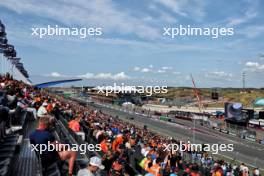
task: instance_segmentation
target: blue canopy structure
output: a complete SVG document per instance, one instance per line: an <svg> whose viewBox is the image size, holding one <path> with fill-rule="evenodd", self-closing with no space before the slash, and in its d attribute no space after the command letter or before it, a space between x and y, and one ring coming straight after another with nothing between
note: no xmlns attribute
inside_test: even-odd
<svg viewBox="0 0 264 176"><path fill-rule="evenodd" d="M69 79L67 80L63 80L53 81L37 84L36 83L35 87L40 88L44 88L52 86L59 84L71 82L81 81L83 79Z"/></svg>

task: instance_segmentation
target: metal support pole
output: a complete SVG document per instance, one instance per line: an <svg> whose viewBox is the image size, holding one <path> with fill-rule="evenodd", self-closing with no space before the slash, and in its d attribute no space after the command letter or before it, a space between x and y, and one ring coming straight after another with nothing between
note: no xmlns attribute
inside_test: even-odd
<svg viewBox="0 0 264 176"><path fill-rule="evenodd" d="M1 73L4 73L3 68L3 63L4 57L3 59L3 54L2 52L1 61Z"/></svg>
<svg viewBox="0 0 264 176"><path fill-rule="evenodd" d="M196 128L195 123L195 119L193 119L193 144L195 144L195 126Z"/></svg>

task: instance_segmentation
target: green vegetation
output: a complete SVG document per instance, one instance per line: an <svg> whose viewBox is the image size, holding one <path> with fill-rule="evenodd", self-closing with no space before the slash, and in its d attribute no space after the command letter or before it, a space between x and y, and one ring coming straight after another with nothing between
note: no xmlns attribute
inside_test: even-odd
<svg viewBox="0 0 264 176"><path fill-rule="evenodd" d="M231 102L239 102L243 104L244 106L248 107L252 107L252 103L258 98L264 97L264 90L262 89L247 89L244 91L243 89L233 88L200 88L202 89L198 89L205 106L210 107L222 107L224 106L224 102L230 101ZM161 97L169 99L187 99L194 102L197 102L194 92L193 88L169 88L167 94L157 94L153 96L157 97ZM219 94L219 100L217 101L211 99L211 96L212 92L218 92Z"/></svg>

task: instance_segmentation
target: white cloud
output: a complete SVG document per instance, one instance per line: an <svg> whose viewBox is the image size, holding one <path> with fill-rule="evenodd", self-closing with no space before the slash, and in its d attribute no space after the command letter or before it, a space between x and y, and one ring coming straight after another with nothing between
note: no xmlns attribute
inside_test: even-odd
<svg viewBox="0 0 264 176"><path fill-rule="evenodd" d="M227 73L223 71L215 71L210 73L216 76L223 77L232 77L232 74L231 73Z"/></svg>
<svg viewBox="0 0 264 176"><path fill-rule="evenodd" d="M142 68L141 72L142 72L146 73L151 71L151 69L147 68Z"/></svg>
<svg viewBox="0 0 264 176"><path fill-rule="evenodd" d="M164 12L160 12L160 18L161 20L166 22L169 23L174 23L178 22L178 20L172 16L167 13Z"/></svg>
<svg viewBox="0 0 264 176"><path fill-rule="evenodd" d="M155 67L151 64L147 67L145 67L141 68L137 66L132 69L135 71L137 71L145 73L151 72L154 73L165 73L169 71L170 70L172 70L172 67L166 66L164 66L158 69L152 69ZM178 74L178 72L175 72L175 74Z"/></svg>
<svg viewBox="0 0 264 176"><path fill-rule="evenodd" d="M253 62L249 61L247 63L246 61L245 67L246 65L246 69L245 70L253 72L263 72L264 70L264 64L261 64L257 62Z"/></svg>
<svg viewBox="0 0 264 176"><path fill-rule="evenodd" d="M166 71L167 70L163 70L161 69L156 72L161 73L165 73Z"/></svg>
<svg viewBox="0 0 264 176"><path fill-rule="evenodd" d="M159 14L159 20L169 23L172 23L170 24L175 23L179 21L175 18L175 16L170 14L166 12L161 10L161 9L157 7L157 4L152 3L150 4L149 5L149 9ZM156 17L155 19L157 19Z"/></svg>
<svg viewBox="0 0 264 176"><path fill-rule="evenodd" d="M57 72L52 72L52 73L44 75L45 76L52 77L56 77L56 78L60 77L64 77L66 76Z"/></svg>
<svg viewBox="0 0 264 176"><path fill-rule="evenodd" d="M183 7L182 9L183 3L183 1L166 0L165 0L154 0L157 2L172 10L172 11L181 16L187 16L186 12L185 14Z"/></svg>
<svg viewBox="0 0 264 176"><path fill-rule="evenodd" d="M120 80L129 79L130 77L123 72L121 72L119 73L114 74L110 73L100 73L96 74L92 73L87 73L83 75L78 75L77 77L81 78L92 79L105 79Z"/></svg>
<svg viewBox="0 0 264 176"><path fill-rule="evenodd" d="M133 70L136 71L140 71L140 67L136 66L136 68L135 66Z"/></svg>
<svg viewBox="0 0 264 176"><path fill-rule="evenodd" d="M83 78L90 79L94 78L94 74L92 73L87 73L83 75L78 75L77 77Z"/></svg>
<svg viewBox="0 0 264 176"><path fill-rule="evenodd" d="M258 67L259 65L259 63L255 62L253 62L249 61L248 63L247 61L245 65L248 67Z"/></svg>
<svg viewBox="0 0 264 176"><path fill-rule="evenodd" d="M246 23L252 19L256 17L257 17L258 13L257 11L258 5L258 0L252 0L247 2L249 3L245 6L248 6L248 8L244 14L245 15L243 15L239 17L237 17L229 18L228 23L227 25L230 26L234 26L239 25L245 23Z"/></svg>
<svg viewBox="0 0 264 176"><path fill-rule="evenodd" d="M145 23L139 18L130 15L129 11L126 11L122 8L119 9L117 5L114 1L109 0L91 1L87 2L86 0L64 1L65 0L60 1L46 0L41 3L40 5L38 1L19 0L21 1L11 0L7 1L0 1L0 5L7 8L20 14L29 14L38 16L46 19L50 19L61 23L67 25L78 25L86 27L90 26L103 27L103 33L115 32L119 32L120 35L125 34L134 34L141 38L155 39L160 37L158 29L152 27Z"/></svg>
<svg viewBox="0 0 264 176"><path fill-rule="evenodd" d="M204 5L205 1L193 0L155 0L155 2L161 4L172 11L178 15L185 17L191 18L195 20L199 21L205 16ZM168 19L170 21L174 19Z"/></svg>
<svg viewBox="0 0 264 176"><path fill-rule="evenodd" d="M258 13L256 12L247 11L245 15L246 16L244 16L237 18L233 18L229 19L228 24L226 25L230 26L241 25L239 24L245 23L252 19L256 17Z"/></svg>
<svg viewBox="0 0 264 176"><path fill-rule="evenodd" d="M211 71L213 72L209 72L205 73L205 77L208 78L215 80L222 80L231 81L231 78L233 78L233 74L232 73L228 73L224 71Z"/></svg>
<svg viewBox="0 0 264 176"><path fill-rule="evenodd" d="M118 73L114 75L113 74L113 79L120 80L124 79L128 79L131 78L124 73L125 72L121 72L119 73Z"/></svg>
<svg viewBox="0 0 264 176"><path fill-rule="evenodd" d="M160 69L164 70L171 70L173 68L171 67L165 66Z"/></svg>
<svg viewBox="0 0 264 176"><path fill-rule="evenodd" d="M146 73L148 72L152 72L153 70L152 71L153 65L149 65L148 67L144 67L142 68L137 66L133 68L134 71Z"/></svg>

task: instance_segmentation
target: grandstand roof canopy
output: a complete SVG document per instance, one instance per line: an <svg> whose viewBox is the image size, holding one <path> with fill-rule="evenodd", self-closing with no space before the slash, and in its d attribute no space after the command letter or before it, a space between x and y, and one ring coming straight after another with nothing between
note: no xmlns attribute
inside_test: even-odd
<svg viewBox="0 0 264 176"><path fill-rule="evenodd" d="M47 82L34 85L36 86L34 87L40 88L44 88L52 86L59 84L71 82L80 81L83 79L68 79L66 80L60 80Z"/></svg>

